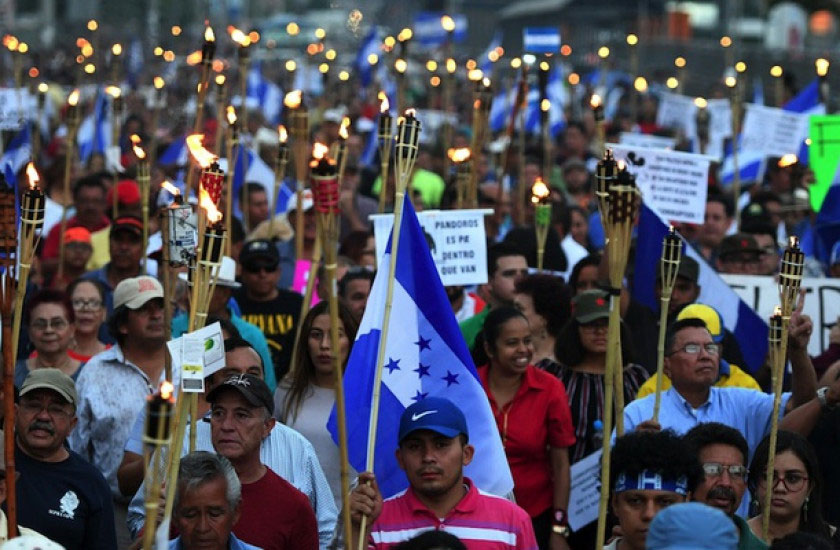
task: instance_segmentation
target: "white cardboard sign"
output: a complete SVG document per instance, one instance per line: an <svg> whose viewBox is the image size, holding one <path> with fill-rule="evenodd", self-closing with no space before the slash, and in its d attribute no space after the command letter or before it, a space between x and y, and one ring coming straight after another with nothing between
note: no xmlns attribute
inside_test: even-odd
<svg viewBox="0 0 840 550"><path fill-rule="evenodd" d="M752 104L748 104L743 124L741 150L750 151L760 151L770 156L782 156L786 154L798 154L802 144L808 136L809 124L809 115L786 111L776 108Z"/></svg>

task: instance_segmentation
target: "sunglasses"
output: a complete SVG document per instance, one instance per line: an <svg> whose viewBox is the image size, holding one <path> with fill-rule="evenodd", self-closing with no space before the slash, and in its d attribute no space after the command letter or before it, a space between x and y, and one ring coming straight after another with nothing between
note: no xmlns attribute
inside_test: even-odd
<svg viewBox="0 0 840 550"><path fill-rule="evenodd" d="M260 263L258 264L243 264L243 269L250 273L258 273L264 271L269 273L273 272L277 270L279 264L268 264Z"/></svg>

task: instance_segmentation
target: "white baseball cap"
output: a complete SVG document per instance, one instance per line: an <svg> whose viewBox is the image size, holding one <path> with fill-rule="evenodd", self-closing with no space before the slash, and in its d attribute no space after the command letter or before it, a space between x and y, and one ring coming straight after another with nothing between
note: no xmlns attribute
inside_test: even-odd
<svg viewBox="0 0 840 550"><path fill-rule="evenodd" d="M314 205L314 197L313 193L311 189L308 188L303 190L302 197L303 207L303 211L305 212L311 209ZM295 191L290 199L288 203L286 212L288 213L293 211L297 209L297 194Z"/></svg>
<svg viewBox="0 0 840 550"><path fill-rule="evenodd" d="M133 278L125 279L119 283L114 291L113 298L113 305L114 309L125 306L133 310L139 309L150 300L157 298L164 298L163 288L158 280L150 276L141 276Z"/></svg>

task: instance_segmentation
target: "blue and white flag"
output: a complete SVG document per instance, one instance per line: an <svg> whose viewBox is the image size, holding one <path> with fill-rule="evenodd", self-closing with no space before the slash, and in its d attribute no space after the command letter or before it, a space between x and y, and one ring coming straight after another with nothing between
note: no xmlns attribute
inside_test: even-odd
<svg viewBox="0 0 840 550"><path fill-rule="evenodd" d="M734 335L740 347L746 365L738 365L752 373L764 364L767 352L768 327L765 321L747 304L736 293L703 258L693 247L686 242L684 252L697 261L700 268L698 280L701 290L697 302L714 307L721 315L725 325ZM659 268L663 239L668 231L668 225L661 215L648 205L643 203L638 225L633 290L633 297L654 311L658 311L659 303L654 287Z"/></svg>
<svg viewBox="0 0 840 550"><path fill-rule="evenodd" d="M188 148L186 142L186 136L181 136L172 142L158 159L158 163L165 166L168 165L175 165L182 166L188 164Z"/></svg>
<svg viewBox="0 0 840 550"><path fill-rule="evenodd" d="M359 161L362 166L373 166L376 161L378 150L379 141L378 140L378 131L379 119L377 115L374 127L374 129L368 132L366 144Z"/></svg>
<svg viewBox="0 0 840 550"><path fill-rule="evenodd" d="M135 38L131 42L128 48L126 59L126 78L132 89L136 89L144 66L143 43L139 38Z"/></svg>
<svg viewBox="0 0 840 550"><path fill-rule="evenodd" d="M502 31L497 30L494 34L492 39L485 51L481 55L479 59L479 69L483 72L485 76L490 76L493 70L494 63L490 59L490 53L502 46Z"/></svg>
<svg viewBox="0 0 840 550"><path fill-rule="evenodd" d="M523 48L525 52L539 54L554 54L559 52L561 44L561 40L560 31L554 27L525 27L523 30Z"/></svg>
<svg viewBox="0 0 840 550"><path fill-rule="evenodd" d="M85 164L93 153L104 154L111 142L111 126L108 95L101 88L97 94L93 113L87 116L79 126L77 136L80 161Z"/></svg>
<svg viewBox="0 0 840 550"><path fill-rule="evenodd" d="M410 202L405 200L393 292L392 315L387 333L376 441L374 471L383 496L389 497L406 488L409 483L395 460L400 414L414 402L431 396L448 398L462 409L467 417L470 443L476 447L475 457L465 472L479 488L497 495L507 494L513 487L512 478L494 418L436 269L426 240ZM382 332L392 243L389 241L377 272L344 376L349 454L350 462L357 471L365 471L372 392L379 343ZM335 410L327 426L336 441Z"/></svg>
<svg viewBox="0 0 840 550"><path fill-rule="evenodd" d="M263 76L261 66L261 61L253 64L248 74L247 85L247 100L255 101L263 115L266 121L269 125L276 126L280 121L280 115L282 110L283 94L281 88L275 83L270 81Z"/></svg>
<svg viewBox="0 0 840 550"><path fill-rule="evenodd" d="M15 189L17 188L17 175L19 172L30 159L32 153L31 142L31 122L23 125L22 129L18 132L8 145L0 160L0 167L8 185Z"/></svg>
<svg viewBox="0 0 840 550"><path fill-rule="evenodd" d="M433 48L445 44L449 37L448 32L443 28L441 20L444 15L442 12L420 12L415 15L413 26L413 40L419 45L426 48ZM467 16L463 14L457 14L452 16L455 26L452 35L452 41L458 43L462 42L466 39L468 24Z"/></svg>
<svg viewBox="0 0 840 550"><path fill-rule="evenodd" d="M359 47L354 65L356 71L359 77L361 85L365 87L369 86L373 81L374 71L375 67L369 63L368 58L372 55L381 56L380 46L381 42L377 26L373 26L369 32L365 37Z"/></svg>
<svg viewBox="0 0 840 550"><path fill-rule="evenodd" d="M565 119L564 108L568 101L567 93L564 86L562 71L560 67L555 65L551 69L546 89L546 94L550 102L549 119L550 132L552 136L557 136L565 127ZM540 95L538 89L530 89L528 96L528 106L526 114L526 132L533 134L541 132L540 105Z"/></svg>
<svg viewBox="0 0 840 550"><path fill-rule="evenodd" d="M489 115L489 125L492 132L499 132L505 129L509 123L514 104L516 100L517 89L515 86L506 90L502 89L495 96L492 103Z"/></svg>
<svg viewBox="0 0 840 550"><path fill-rule="evenodd" d="M752 103L758 105L765 105L765 100L764 96L763 83L761 77L757 76L753 80L753 98Z"/></svg>
<svg viewBox="0 0 840 550"><path fill-rule="evenodd" d="M805 114L825 114L824 105L820 102L819 91L819 83L818 79L814 79L795 96L788 101L782 108L787 111Z"/></svg>
<svg viewBox="0 0 840 550"><path fill-rule="evenodd" d="M766 154L762 151L748 150L744 150L739 147L738 162L738 171L741 182L751 182L760 181L763 177L766 166ZM727 141L724 146L724 158L720 170L720 181L723 187L727 188L734 182L735 168L734 157L732 151L733 145L732 141Z"/></svg>
<svg viewBox="0 0 840 550"><path fill-rule="evenodd" d="M258 183L264 188L271 204L274 184L274 172L259 156L255 151L237 146L232 153L236 160L234 177L232 181L234 210L235 214L242 214L239 202L242 186L246 183ZM292 190L284 182L279 189L278 194L276 213L285 212L287 203L292 194ZM219 165L226 171L228 166L225 162Z"/></svg>

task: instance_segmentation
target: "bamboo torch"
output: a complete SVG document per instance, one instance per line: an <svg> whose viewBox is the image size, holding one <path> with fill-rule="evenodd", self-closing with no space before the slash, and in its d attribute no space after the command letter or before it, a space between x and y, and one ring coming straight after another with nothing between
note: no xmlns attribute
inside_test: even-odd
<svg viewBox="0 0 840 550"><path fill-rule="evenodd" d="M193 129L193 134L199 134L202 128L203 120L204 105L208 88L208 81L216 48L215 37L212 27L208 25L205 29L204 40L200 55L201 73L200 79L197 90L196 117ZM190 168L187 173L187 177L185 190L184 194L188 201L192 189L194 176L194 171Z"/></svg>
<svg viewBox="0 0 840 550"><path fill-rule="evenodd" d="M401 223L406 189L417 157L421 125L413 109L407 109L403 117L398 118L395 153L395 164L396 186L394 218L391 242L391 252L382 329L378 348L373 386L366 461L366 471L374 471L375 448L378 420L382 373L384 366L385 351L390 321L395 279L395 271L399 248ZM360 531L360 538L357 548L365 548L364 537L367 525L367 516L362 516Z"/></svg>
<svg viewBox="0 0 840 550"><path fill-rule="evenodd" d="M460 209L464 208L467 194L467 188L472 175L472 164L470 161L471 152L469 148L465 147L456 149L448 149L447 155L454 165L456 169L456 178L455 182L456 190L456 209Z"/></svg>
<svg viewBox="0 0 840 550"><path fill-rule="evenodd" d="M657 360L656 389L653 416L653 420L658 422L660 408L663 379L664 359L664 347L669 306L681 259L682 249L682 241L675 231L674 227L670 226L668 234L664 237L660 263L660 303L660 313Z"/></svg>
<svg viewBox="0 0 840 550"><path fill-rule="evenodd" d="M74 89L68 96L68 103L66 112L68 129L65 157L65 166L63 182L63 193L64 201L60 229L60 239L63 240L63 236L67 228L67 216L69 204L71 200L70 181L72 173L72 168L75 161L75 153L76 149L75 144L80 119L78 109L78 103L80 94L78 89ZM64 253L63 242L59 248L59 261L57 279L62 281L63 277Z"/></svg>
<svg viewBox="0 0 840 550"><path fill-rule="evenodd" d="M274 173L274 185L272 197L271 210L269 218L269 235L273 237L274 223L274 219L276 215L277 203L280 187L285 178L289 158L288 135L285 125L278 125L278 151Z"/></svg>
<svg viewBox="0 0 840 550"><path fill-rule="evenodd" d="M804 254L798 246L798 241L795 236L791 236L788 245L783 253L780 266L779 279L779 288L781 305L780 312L780 342L775 346L779 353L774 353L771 369L774 397L774 403L773 414L771 418L770 443L770 450L768 454L767 471L770 477L770 482L767 486L763 512L762 523L764 538L767 540L772 492L772 478L775 456L775 447L778 428L778 419L781 400L782 385L787 353L788 341L789 323L800 288L804 269ZM773 328L771 324L771 333Z"/></svg>
<svg viewBox="0 0 840 550"><path fill-rule="evenodd" d="M111 98L111 147L109 151L114 147L119 147L120 125L122 110L122 103L121 88L117 86L108 86L105 91ZM112 208L112 221L118 217L118 209L119 201L118 194L115 187L113 191Z"/></svg>
<svg viewBox="0 0 840 550"><path fill-rule="evenodd" d="M140 190L143 228L143 250L142 267L144 274L146 271L147 257L146 252L148 247L149 229L149 206L150 184L150 169L146 154L140 145L141 139L136 133L131 136L133 151L137 159L137 171L136 178Z"/></svg>
<svg viewBox="0 0 840 550"><path fill-rule="evenodd" d="M335 392L340 459L341 493L343 499L342 518L344 536L347 541L351 541L351 523L349 503L347 499L350 489L345 404L343 382L343 372L339 350L339 308L336 284L337 254L340 210L339 205L340 186L338 179L338 166L336 160L327 157L327 147L317 142L313 148L313 158L310 164L311 173L310 182L314 197L314 204L318 220L320 239L323 245L329 302L330 324L330 337L335 383Z"/></svg>
<svg viewBox="0 0 840 550"><path fill-rule="evenodd" d="M818 76L820 101L825 104L826 113L832 113L832 106L829 101L830 95L830 87L827 79L830 63L826 58L819 58L815 61L816 71Z"/></svg>
<svg viewBox="0 0 840 550"><path fill-rule="evenodd" d="M620 332L620 293L630 247L632 229L639 206L640 196L633 176L624 169L620 169L617 175L607 189L605 216L602 220L607 238L607 246L609 262L610 296L610 311L606 363L603 422L605 435L612 433L613 400L616 400L615 414L616 432L619 436L623 434L623 386ZM603 547L606 522L607 502L609 495L609 483L602 483L599 507L599 516L596 548ZM610 437L605 436L602 453L601 474L603 480L609 479L609 469L611 445ZM605 155L605 160L612 155Z"/></svg>
<svg viewBox="0 0 840 550"><path fill-rule="evenodd" d="M738 80L735 76L730 76L725 79L725 84L731 91L730 103L731 107L732 141L732 155L733 173L732 190L734 199L737 205L740 195L740 191L741 185L738 158L739 143L738 137L740 113L741 104L738 89ZM736 229L740 227L740 208L735 208L735 217Z"/></svg>
<svg viewBox="0 0 840 550"><path fill-rule="evenodd" d="M225 84L226 78L224 74L220 74L215 77L216 89L216 95L215 93L217 111L216 118L220 125L225 116L225 103L226 91ZM221 153L221 149L224 134L219 127L216 133L216 139L213 153L218 157Z"/></svg>
<svg viewBox="0 0 840 550"><path fill-rule="evenodd" d="M551 221L552 213L552 205L549 199L550 195L550 189L538 175L531 189L532 194L531 199L535 209L535 214L534 218L537 248L537 270L541 272L543 269L545 246Z"/></svg>
<svg viewBox="0 0 840 550"><path fill-rule="evenodd" d="M466 207L475 209L478 205L478 167L486 139L489 114L492 102L492 90L489 78L478 78L475 83L473 110L473 116L471 154L472 169L466 196Z"/></svg>
<svg viewBox="0 0 840 550"><path fill-rule="evenodd" d="M239 145L239 130L235 109L231 106L227 107L226 117L228 128L228 136L226 142L226 157L228 160L228 169L225 188L225 222L227 234L232 235L233 205L233 178L235 174L236 166L236 160L234 157L234 151L238 151ZM232 256L231 250L232 246L231 238L226 243L226 256ZM245 205L241 205L244 211L246 209Z"/></svg>
<svg viewBox="0 0 840 550"><path fill-rule="evenodd" d="M158 142L157 133L158 124L161 107L160 106L163 101L164 94L165 80L159 76L155 76L153 80L153 87L155 88L154 101L154 106L152 112L152 116L149 129L149 136L150 142L148 154L149 156L149 166L154 166L156 161L157 146Z"/></svg>
<svg viewBox="0 0 840 550"><path fill-rule="evenodd" d="M247 120L247 108L246 104L248 71L250 63L250 58L249 49L251 42L249 35L231 25L228 29L232 40L239 46L238 51L238 66L241 102L240 115L243 130L248 133Z"/></svg>
<svg viewBox="0 0 840 550"><path fill-rule="evenodd" d="M606 152L606 142L605 115L602 99L598 94L592 94L590 101L590 105L593 111L594 118L596 129L596 152L599 156L603 156Z"/></svg>
<svg viewBox="0 0 840 550"><path fill-rule="evenodd" d="M13 317L15 290L15 276L17 256L17 221L15 209L15 191L3 181L0 187L0 249L4 253L0 258L0 265L3 271L0 280L2 280L0 309L2 317L3 387L5 395L14 395L14 369L15 359L13 347ZM14 460L14 425L15 405L13 399L5 399L4 404L4 457L6 465L5 477L7 490L12 491L7 496L7 511L10 517L16 519L16 506ZM16 521L7 522L7 539L16 536ZM0 174L0 180L4 179Z"/></svg>
<svg viewBox="0 0 840 550"><path fill-rule="evenodd" d="M695 117L696 129L699 145L700 153L704 154L708 145L710 134L709 135L711 117L707 107L708 103L705 98L697 97L694 101L697 111Z"/></svg>
<svg viewBox="0 0 840 550"><path fill-rule="evenodd" d="M765 541L768 536L770 510L772 502L773 486L773 476L778 428L778 412L780 405L781 392L783 380L783 373L785 362L785 354L783 350L783 322L782 307L776 306L773 314L770 318L770 326L768 336L770 355L771 383L774 397L774 404L769 443L768 461L766 467L766 492L762 508L762 531Z"/></svg>
<svg viewBox="0 0 840 550"><path fill-rule="evenodd" d="M387 183L392 141L393 123L393 119L390 113L390 106L388 98L384 91L380 91L378 95L380 102L380 114L378 126L378 142L380 157L381 172L380 173L381 185L378 206L378 213L384 213L388 187Z"/></svg>
<svg viewBox="0 0 840 550"><path fill-rule="evenodd" d="M295 90L286 94L284 98L284 105L289 110L288 119L290 126L289 130L293 141L292 143L295 168L297 205L303 205L303 193L307 172L309 141L309 129L308 110L304 104L301 90ZM299 214L296 218L295 231L295 247L296 259L301 259L303 255L303 216Z"/></svg>
<svg viewBox="0 0 840 550"><path fill-rule="evenodd" d="M37 99L37 121L34 126L34 130L32 134L32 158L36 160L39 158L41 142L41 131L48 131L48 128L41 128L41 122L43 119L44 108L46 100L46 95L50 86L45 82L40 82L37 88L38 92Z"/></svg>
<svg viewBox="0 0 840 550"><path fill-rule="evenodd" d="M146 483L145 488L145 524L143 534L143 550L152 550L156 531L155 524L158 515L159 499L163 482L161 476L160 457L164 448L170 444L170 432L174 402L173 393L175 388L170 382L165 380L160 385L158 392L147 397L144 436L144 458Z"/></svg>

